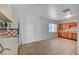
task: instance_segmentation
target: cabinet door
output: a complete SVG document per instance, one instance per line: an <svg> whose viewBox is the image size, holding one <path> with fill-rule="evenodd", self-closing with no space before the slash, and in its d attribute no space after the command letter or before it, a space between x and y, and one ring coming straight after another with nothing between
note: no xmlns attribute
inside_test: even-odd
<svg viewBox="0 0 79 59"><path fill-rule="evenodd" d="M71 33L73 34L72 38L73 40L77 40L77 33Z"/></svg>
<svg viewBox="0 0 79 59"><path fill-rule="evenodd" d="M66 34L67 33L63 32L63 37L66 38Z"/></svg>
<svg viewBox="0 0 79 59"><path fill-rule="evenodd" d="M62 36L64 39L65 34L64 36L64 32L62 32Z"/></svg>
<svg viewBox="0 0 79 59"><path fill-rule="evenodd" d="M67 32L65 32L65 36L63 37L67 38Z"/></svg>
<svg viewBox="0 0 79 59"><path fill-rule="evenodd" d="M66 24L59 24L58 27L59 30L65 29L66 28Z"/></svg>
<svg viewBox="0 0 79 59"><path fill-rule="evenodd" d="M66 23L65 25L65 29L68 29L69 27L69 23Z"/></svg>
<svg viewBox="0 0 79 59"><path fill-rule="evenodd" d="M63 28L63 24L61 24L60 27L61 31Z"/></svg>
<svg viewBox="0 0 79 59"><path fill-rule="evenodd" d="M58 37L62 37L62 32L58 32Z"/></svg>
<svg viewBox="0 0 79 59"><path fill-rule="evenodd" d="M76 27L77 26L77 22L73 22L73 26Z"/></svg>
<svg viewBox="0 0 79 59"><path fill-rule="evenodd" d="M66 24L64 22L63 27L63 29L66 29Z"/></svg>
<svg viewBox="0 0 79 59"><path fill-rule="evenodd" d="M69 31L67 37L70 39L72 39L72 35L74 35L70 32Z"/></svg>
<svg viewBox="0 0 79 59"><path fill-rule="evenodd" d="M73 27L76 27L77 26L77 22L71 22L69 26L71 27L69 28Z"/></svg>

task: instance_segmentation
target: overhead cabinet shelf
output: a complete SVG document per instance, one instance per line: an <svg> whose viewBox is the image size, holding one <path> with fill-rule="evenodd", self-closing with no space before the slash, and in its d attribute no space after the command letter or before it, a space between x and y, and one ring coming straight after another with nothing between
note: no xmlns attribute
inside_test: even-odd
<svg viewBox="0 0 79 59"><path fill-rule="evenodd" d="M1 12L0 13L0 22L10 22L12 21Z"/></svg>

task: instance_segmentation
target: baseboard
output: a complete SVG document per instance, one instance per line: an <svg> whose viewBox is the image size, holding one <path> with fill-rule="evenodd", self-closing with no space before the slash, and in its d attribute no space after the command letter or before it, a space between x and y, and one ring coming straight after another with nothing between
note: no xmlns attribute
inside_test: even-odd
<svg viewBox="0 0 79 59"><path fill-rule="evenodd" d="M52 38L42 39L35 41L28 43L23 43L19 45L19 46L27 44L30 44L38 42L43 41L50 39L54 39L58 38L57 36L56 38Z"/></svg>

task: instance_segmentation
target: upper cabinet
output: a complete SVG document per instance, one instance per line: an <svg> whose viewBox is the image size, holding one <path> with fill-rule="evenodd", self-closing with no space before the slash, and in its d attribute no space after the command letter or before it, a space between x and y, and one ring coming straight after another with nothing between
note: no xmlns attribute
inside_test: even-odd
<svg viewBox="0 0 79 59"><path fill-rule="evenodd" d="M65 23L59 24L58 28L61 30L66 29L73 28L71 27L76 27L77 26L77 22L71 22L69 23Z"/></svg>
<svg viewBox="0 0 79 59"><path fill-rule="evenodd" d="M63 29L63 24L59 24L59 28L58 26L59 29Z"/></svg>
<svg viewBox="0 0 79 59"><path fill-rule="evenodd" d="M10 22L12 21L1 12L0 13L0 22Z"/></svg>
<svg viewBox="0 0 79 59"><path fill-rule="evenodd" d="M7 4L0 4L0 22L4 22L4 23L8 22L8 25L10 22L10 28L18 28L18 21L17 12L16 14L15 9L13 5Z"/></svg>
<svg viewBox="0 0 79 59"><path fill-rule="evenodd" d="M70 25L70 27L74 27L77 26L77 22L71 22Z"/></svg>
<svg viewBox="0 0 79 59"><path fill-rule="evenodd" d="M66 23L65 28L66 29L70 28L69 27L69 23Z"/></svg>
<svg viewBox="0 0 79 59"><path fill-rule="evenodd" d="M0 22L3 22L1 21L6 22L12 22L13 21L12 12L11 6L7 4L0 4Z"/></svg>

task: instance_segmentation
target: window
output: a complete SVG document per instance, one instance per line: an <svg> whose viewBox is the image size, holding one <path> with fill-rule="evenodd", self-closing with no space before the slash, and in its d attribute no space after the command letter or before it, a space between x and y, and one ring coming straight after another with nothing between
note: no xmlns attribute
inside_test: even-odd
<svg viewBox="0 0 79 59"><path fill-rule="evenodd" d="M49 24L49 32L57 32L57 24Z"/></svg>

